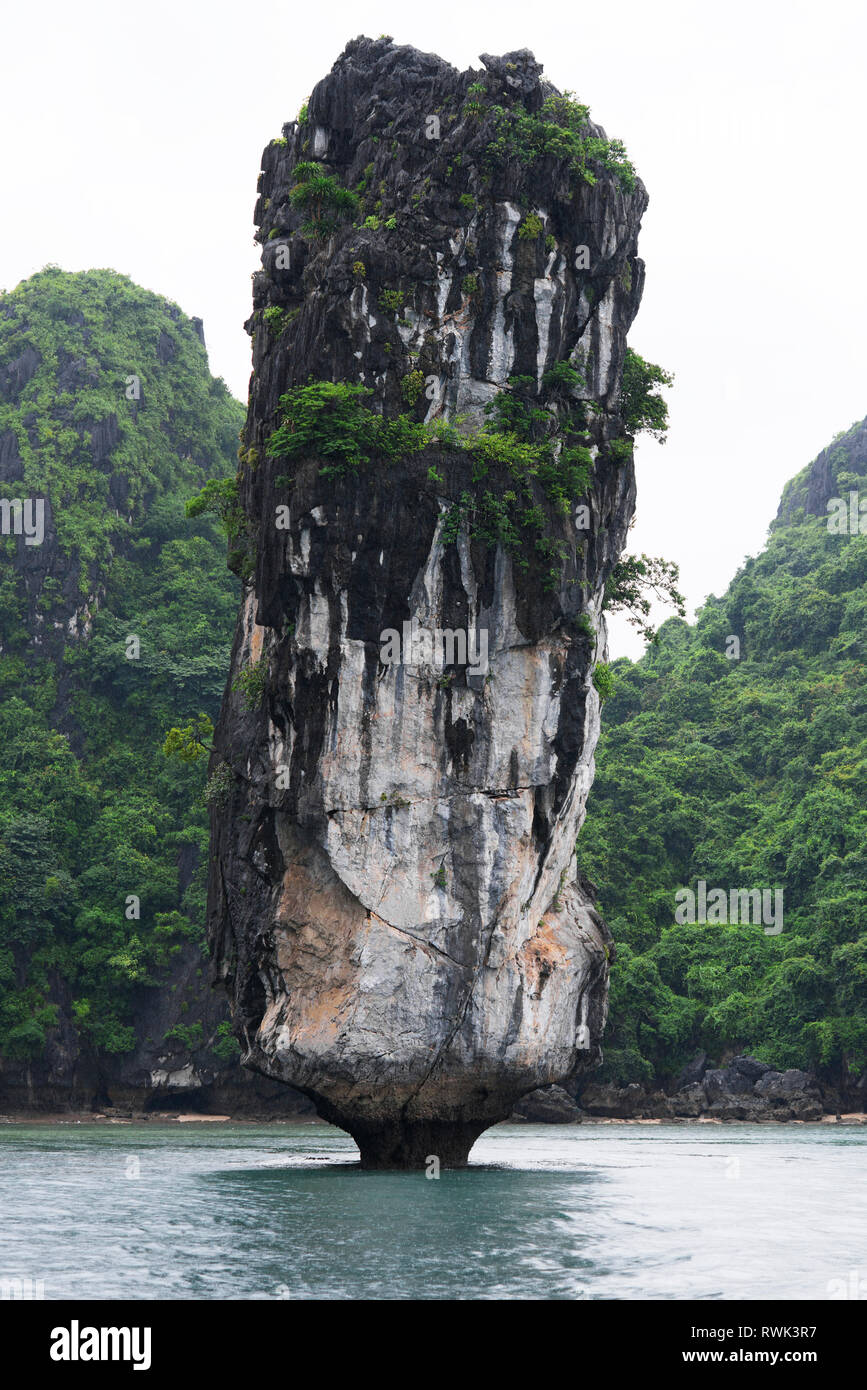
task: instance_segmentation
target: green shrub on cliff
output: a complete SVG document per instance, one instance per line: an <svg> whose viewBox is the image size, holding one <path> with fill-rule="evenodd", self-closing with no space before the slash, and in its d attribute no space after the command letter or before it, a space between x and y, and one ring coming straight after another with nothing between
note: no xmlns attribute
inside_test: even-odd
<svg viewBox="0 0 867 1390"><path fill-rule="evenodd" d="M591 131L588 108L568 94L547 97L538 113L530 113L520 102L507 107L492 106L496 133L486 149L489 159L499 164L514 159L525 166L546 158L561 160L586 183L593 184L597 181L597 169L613 172L628 192L635 188L636 175L622 142L594 135Z"/></svg>
<svg viewBox="0 0 867 1390"><path fill-rule="evenodd" d="M409 406L414 406L425 388L424 375L420 370L416 369L404 376L401 382L401 392L404 402Z"/></svg>
<svg viewBox="0 0 867 1390"><path fill-rule="evenodd" d="M296 182L289 192L289 199L293 206L304 212L306 217L301 230L307 235L320 238L330 235L342 221L349 220L357 214L359 202L356 193L342 187L333 176L326 174L323 165L311 161L298 163L294 171Z"/></svg>
<svg viewBox="0 0 867 1390"><path fill-rule="evenodd" d="M373 391L358 384L320 381L293 388L280 398L282 421L269 440L268 451L272 457L291 459L315 456L326 461L324 472L338 473L357 468L376 454L393 460L425 448L429 437L424 425L413 422L403 414L390 421L370 410L366 403Z"/></svg>
<svg viewBox="0 0 867 1390"><path fill-rule="evenodd" d="M324 461L323 473L339 474L355 470L375 457L393 461L432 446L464 453L470 465L469 487L451 508L444 532L445 540L454 540L463 524L473 539L503 545L514 553L516 565L528 569L527 538L545 565L542 587L553 587L559 576L563 542L546 535L547 519L533 488L537 484L545 498L564 516L586 489L592 460L586 445L538 435L556 423L550 411L530 405L516 393L533 380L517 378L495 401L489 427L463 435L443 422L419 423L402 413L389 420L369 410L370 389L354 383L313 382L293 389L280 398L282 421L269 440L268 454L285 459L318 458ZM413 392L412 375L404 379L402 386ZM440 484L441 476L434 471L430 481ZM501 482L497 488L492 486L495 474Z"/></svg>
<svg viewBox="0 0 867 1390"><path fill-rule="evenodd" d="M274 338L279 338L282 334L285 327L286 311L279 306L271 305L264 309L262 317L269 331Z"/></svg>
<svg viewBox="0 0 867 1390"><path fill-rule="evenodd" d="M685 617L685 599L677 587L679 580L679 570L677 565L660 557L626 554L616 563L606 584L604 606L606 612L625 612L628 621L652 642L656 640L656 630L649 620L653 601L661 602L673 608L679 617Z"/></svg>
<svg viewBox="0 0 867 1390"><path fill-rule="evenodd" d="M543 232L543 223L536 213L529 213L522 221L518 228L518 238L524 240L534 240Z"/></svg>
<svg viewBox="0 0 867 1390"><path fill-rule="evenodd" d="M603 701L609 701L614 695L616 684L610 665L605 662L598 662L594 668L592 678L593 684Z"/></svg>
<svg viewBox="0 0 867 1390"><path fill-rule="evenodd" d="M567 396L584 384L584 379L580 372L568 362L560 361L542 374L542 385L550 390L563 392Z"/></svg>
<svg viewBox="0 0 867 1390"><path fill-rule="evenodd" d="M655 387L673 384L673 376L660 366L648 362L630 348L626 349L621 387L620 404L621 416L625 430L633 435L643 431L663 442L668 428L667 402Z"/></svg>
<svg viewBox="0 0 867 1390"><path fill-rule="evenodd" d="M232 689L240 693L245 709L254 710L261 704L265 692L267 681L267 662L261 660L254 664L250 664L243 668L232 685Z"/></svg>
<svg viewBox="0 0 867 1390"><path fill-rule="evenodd" d="M404 300L404 292L397 289L384 288L380 292L378 299L379 307L386 312L395 313L403 306Z"/></svg>

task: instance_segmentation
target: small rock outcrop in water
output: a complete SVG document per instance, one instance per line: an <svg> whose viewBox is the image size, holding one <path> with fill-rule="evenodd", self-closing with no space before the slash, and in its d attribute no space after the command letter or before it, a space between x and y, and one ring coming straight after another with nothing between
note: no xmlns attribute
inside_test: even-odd
<svg viewBox="0 0 867 1390"><path fill-rule="evenodd" d="M587 885L575 876L573 849L592 779L600 710L593 665L606 654L602 596L634 512L634 470L617 405L628 330L640 301L644 270L635 246L647 195L602 132L552 89L529 52L483 57L484 71L460 73L438 58L380 40L355 40L313 92L305 113L265 149L256 214L264 264L254 283L254 368L242 458L233 561L247 582L211 767L225 792L213 805L209 929L216 970L228 990L246 1065L303 1090L324 1117L352 1133L367 1167L463 1163L476 1137L534 1088L568 1081L598 1061L606 1010L610 940ZM363 384L369 409L389 420L459 422L415 449L324 471L322 450L291 448L300 415L273 441L290 408L280 397L309 381ZM529 395L551 446L587 458L584 486L565 509L540 474L521 472L520 451L462 444L493 419L483 408L496 400L521 410ZM421 645L387 661L382 636L414 621L421 631L461 631L487 643L487 663L452 660ZM331 226L301 184L316 177L357 194L360 206ZM570 128L581 127L587 159L582 172Z"/></svg>

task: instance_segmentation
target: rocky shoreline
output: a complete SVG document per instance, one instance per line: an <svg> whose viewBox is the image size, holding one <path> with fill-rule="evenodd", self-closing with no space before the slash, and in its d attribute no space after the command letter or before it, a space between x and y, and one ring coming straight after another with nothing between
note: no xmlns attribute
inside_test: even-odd
<svg viewBox="0 0 867 1390"><path fill-rule="evenodd" d="M867 1123L867 1077L841 1093L808 1072L796 1069L781 1071L744 1054L719 1067L711 1065L702 1052L677 1076L670 1090L645 1088L635 1083L625 1086L588 1081L573 1094L557 1085L540 1088L523 1097L514 1108L508 1122L557 1124L690 1123ZM13 1105L0 1116L0 1123L138 1123L142 1122L323 1123L309 1099L288 1087L273 1087L278 1095L239 1095L237 1088L225 1087L183 1091L170 1098L165 1092L129 1091L86 1109L81 1103L64 1105L51 1095L40 1106L38 1093L30 1106Z"/></svg>
<svg viewBox="0 0 867 1390"><path fill-rule="evenodd" d="M176 1111L136 1110L108 1110L104 1112L93 1112L78 1110L52 1111L30 1111L26 1110L0 1114L0 1125L42 1125L81 1124L94 1125L192 1123L225 1123L258 1125L266 1122L293 1126L325 1123L314 1113L271 1113L251 1114L246 1111L239 1114Z"/></svg>
<svg viewBox="0 0 867 1390"><path fill-rule="evenodd" d="M841 1091L822 1082L813 1073L797 1069L778 1070L745 1054L734 1058L724 1066L712 1066L705 1053L698 1053L669 1089L649 1088L633 1083L625 1086L587 1081L573 1095L558 1086L545 1088L524 1098L515 1109L515 1117L536 1122L566 1123L633 1120L668 1122L707 1121L746 1123L818 1122L845 1118L859 1123L867 1108L867 1076L861 1077L855 1085Z"/></svg>
<svg viewBox="0 0 867 1390"><path fill-rule="evenodd" d="M0 1115L0 1125L104 1125L212 1123L259 1125L264 1123L294 1127L327 1124L317 1114L212 1114L208 1113L142 1110L120 1113L21 1111ZM725 1118L707 1114L692 1118L671 1115L664 1117L636 1116L628 1118L597 1115L580 1110L574 1103L569 1107L563 1104L560 1097L550 1097L534 1092L532 1097L519 1105L505 1123L568 1125L661 1125L718 1124L739 1125L758 1122L755 1118L748 1120ZM774 1123L867 1126L867 1112L849 1112L838 1115L827 1113L814 1120L793 1120L768 1112L762 1122Z"/></svg>

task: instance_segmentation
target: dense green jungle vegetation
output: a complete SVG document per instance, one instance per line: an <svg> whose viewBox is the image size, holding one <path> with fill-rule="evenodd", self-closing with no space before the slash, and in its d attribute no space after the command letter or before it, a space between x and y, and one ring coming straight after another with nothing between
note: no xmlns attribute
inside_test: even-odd
<svg viewBox="0 0 867 1390"><path fill-rule="evenodd" d="M867 421L838 437L826 453L829 472L813 516L805 511L811 470L791 480L764 551L746 563L722 597L709 599L693 627L671 618L640 662L613 662L614 694L605 706L596 777L578 847L579 866L600 888L600 904L617 941L604 1076L622 1082L669 1078L698 1047L715 1057L744 1050L777 1067L815 1067L836 1083L867 1066L867 535L830 531L824 503L863 484ZM675 922L675 891L699 882L725 889L783 888L784 929L767 936L761 925Z"/></svg>
<svg viewBox="0 0 867 1390"><path fill-rule="evenodd" d="M203 940L207 828L203 768L166 760L161 749L166 730L179 716L218 712L238 598L238 582L226 571L224 538L210 517L185 518L185 502L208 478L234 475L243 408L208 371L205 349L193 323L165 301L109 270L70 274L50 267L0 298L0 497L48 497L52 509L43 545L28 548L12 534L0 538L0 1053L11 1060L38 1058L62 1004L84 1043L107 1054L134 1046L134 1008L143 987L154 986L183 940ZM95 608L88 640L72 639L68 627L81 631Z"/></svg>

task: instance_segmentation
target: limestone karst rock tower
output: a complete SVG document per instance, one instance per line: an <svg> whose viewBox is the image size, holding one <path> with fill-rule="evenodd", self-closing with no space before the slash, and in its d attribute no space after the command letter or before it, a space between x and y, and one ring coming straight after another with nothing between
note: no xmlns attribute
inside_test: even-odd
<svg viewBox="0 0 867 1390"><path fill-rule="evenodd" d="M304 1090L325 1117L352 1133L368 1166L462 1163L480 1131L506 1116L521 1093L569 1077L597 1060L606 1010L610 939L574 869L574 845L592 778L600 705L592 670L606 649L601 597L634 513L634 469L617 407L627 332L640 301L644 271L635 246L647 195L616 144L548 84L528 51L482 58L483 70L460 73L438 58L379 39L351 42L301 114L265 151L256 212L264 263L254 282L254 371L241 457L239 507L232 517L234 562L247 584L215 747L209 930L217 974L227 985L245 1064ZM474 673L456 652L404 645L401 661L383 660L383 633L415 622L419 630L485 634L489 666ZM323 394L319 382L365 386L370 395Z"/></svg>

